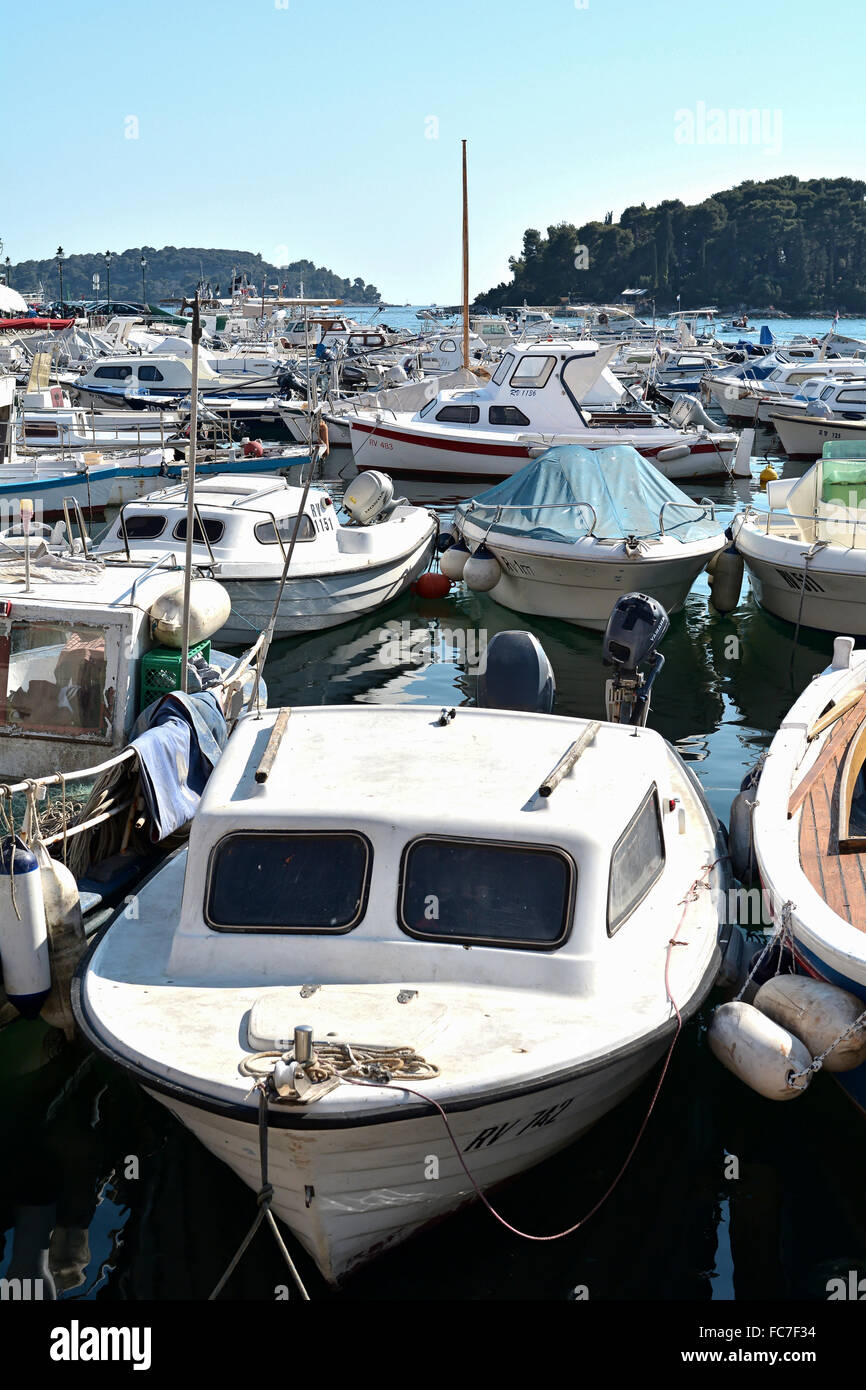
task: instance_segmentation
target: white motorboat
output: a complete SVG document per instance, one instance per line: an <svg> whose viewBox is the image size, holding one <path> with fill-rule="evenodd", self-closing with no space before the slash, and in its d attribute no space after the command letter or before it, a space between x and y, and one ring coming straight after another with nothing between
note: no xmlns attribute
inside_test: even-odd
<svg viewBox="0 0 866 1390"><path fill-rule="evenodd" d="M231 598L231 614L216 636L228 645L245 643L267 626L279 593L275 636L332 627L374 610L402 594L427 568L439 525L430 511L394 499L389 479L369 476L348 489L343 505L350 518L341 522L330 496L319 489L290 486L285 478L226 473L199 479L196 489L193 560L223 585ZM125 506L95 546L96 555L127 554L153 560L183 551L187 533L187 486L185 482ZM283 590L280 580L297 527L297 538Z"/></svg>
<svg viewBox="0 0 866 1390"><path fill-rule="evenodd" d="M768 510L762 512L750 507L733 519L732 528L737 550L743 557L757 602L769 612L792 623L836 634L843 632L866 635L866 459L855 456L866 452L854 444L827 444L827 455L819 460L800 478L779 479L767 485Z"/></svg>
<svg viewBox="0 0 866 1390"><path fill-rule="evenodd" d="M772 413L800 392L807 381L823 376L826 380L864 375L863 359L847 357L833 357L811 361L797 360L772 362L769 356L758 367L748 362L732 372L730 370L705 378L706 393L728 417L769 424Z"/></svg>
<svg viewBox="0 0 866 1390"><path fill-rule="evenodd" d="M670 615L681 607L699 572L725 544L724 529L716 522L713 503L694 503L632 448L622 446L593 452L573 445L553 448L501 484L460 505L455 514L455 530L464 543L458 570L472 589L476 577L495 600L519 612L555 618L603 631L617 598L637 590L656 598ZM443 572L452 577L449 561L461 552L455 550L442 555ZM468 548L484 559L466 567Z"/></svg>
<svg viewBox="0 0 866 1390"><path fill-rule="evenodd" d="M173 355L166 352L105 358L94 362L75 381L70 392L88 403L94 401L116 406L122 401L131 407L150 404L159 406L167 401L177 401L190 395L192 384L192 365L190 357ZM202 355L198 365L200 399L207 405L226 401L269 402L279 393L277 374L271 371L245 370L236 365L230 373L213 371Z"/></svg>
<svg viewBox="0 0 866 1390"><path fill-rule="evenodd" d="M402 705L298 708L242 718L206 788L185 850L170 860L139 889L137 919L117 918L80 967L72 994L77 1022L93 1045L127 1071L256 1192L263 1187L258 1126L263 1115L273 1207L331 1283L468 1201L565 1147L625 1098L672 1045L679 1023L697 1008L716 979L727 873L723 835L688 767L658 734L639 726L549 716L550 699L513 706L520 681L546 695L553 675L534 639L508 632L491 642L485 679L489 705L502 678L511 708L460 708L456 713ZM630 612L610 650L629 663L652 651L664 613L639 595L643 621ZM501 669L500 650L512 650L528 646L534 669ZM578 1183L569 1222L586 1214ZM612 710L638 713L611 696Z"/></svg>
<svg viewBox="0 0 866 1390"><path fill-rule="evenodd" d="M770 407L770 420L789 458L814 459L820 456L826 442L859 443L866 450L866 374L855 377L838 378L828 383L825 378L819 377L806 381L799 392L786 403Z"/></svg>
<svg viewBox="0 0 866 1390"><path fill-rule="evenodd" d="M809 990L799 996L786 1023L802 1042L810 1044L806 1061L824 1049L866 1005L866 800L864 792L866 749L866 649L855 650L852 637L836 637L831 664L808 685L781 722L750 791L740 793L737 802L752 801L742 821L751 824L750 848L781 944L792 950L798 974L834 987L819 994L820 1018L827 1037L809 1036L817 1018L809 1015ZM862 1110L866 1112L866 1062L862 1062L864 1030L862 1023L843 1047L833 1048L823 1064ZM808 1075L798 1080L803 1089L810 1079ZM840 989L854 1000L839 997Z"/></svg>
<svg viewBox="0 0 866 1390"><path fill-rule="evenodd" d="M579 444L591 449L604 449L617 444L630 444L670 478L730 476L733 471L748 471L748 459L736 459L738 435L701 426L681 428L663 422L651 412L640 409L609 370L608 361L618 349L615 344L602 349L588 339L576 342L548 341L508 350L487 385L467 390L444 390L414 413L358 410L349 417L354 460L359 472L369 468L383 469L396 479L433 479L498 482L553 444Z"/></svg>

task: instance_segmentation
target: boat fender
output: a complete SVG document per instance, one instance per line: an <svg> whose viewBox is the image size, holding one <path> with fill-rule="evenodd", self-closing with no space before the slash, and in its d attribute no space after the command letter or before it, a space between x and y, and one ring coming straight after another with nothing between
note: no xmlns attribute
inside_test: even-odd
<svg viewBox="0 0 866 1390"><path fill-rule="evenodd" d="M36 1018L51 989L50 960L45 911L38 860L19 837L6 836L0 844L0 952L5 990L9 1000L25 1018Z"/></svg>
<svg viewBox="0 0 866 1390"><path fill-rule="evenodd" d="M759 476L760 490L765 490L767 485L770 481L776 481L779 475L773 466L767 463Z"/></svg>
<svg viewBox="0 0 866 1390"><path fill-rule="evenodd" d="M673 461L685 458L689 456L691 452L690 446L684 444L680 444L667 447L659 451L656 457L658 462L666 462Z"/></svg>
<svg viewBox="0 0 866 1390"><path fill-rule="evenodd" d="M716 555L712 571L709 577L710 596L712 605L720 614L728 614L735 609L739 601L744 575L744 561L732 542L728 547Z"/></svg>
<svg viewBox="0 0 866 1390"><path fill-rule="evenodd" d="M716 981L716 986L721 989L733 991L738 988L742 980L745 955L745 943L743 935L736 927L732 927L728 941L723 952L722 959Z"/></svg>
<svg viewBox="0 0 866 1390"><path fill-rule="evenodd" d="M767 1099L780 1101L791 1100L800 1094L810 1084L812 1056L800 1040L753 1006L739 1001L731 1001L720 1005L714 1013L708 1032L710 1050L718 1061L752 1089ZM799 1072L807 1072L795 1086L788 1085L789 1079Z"/></svg>
<svg viewBox="0 0 866 1390"><path fill-rule="evenodd" d="M801 975L779 975L764 983L755 995L754 1006L776 1023L794 1033L815 1057L832 1048L823 1063L824 1069L831 1072L851 1071L866 1061L866 1020L834 1048L833 1043L853 1024L866 1008L863 1000L831 983Z"/></svg>
<svg viewBox="0 0 866 1390"><path fill-rule="evenodd" d="M71 871L63 864L51 857L42 843L34 847L39 862L48 939L51 977L51 991L40 1012L43 1019L52 1026L62 1029L68 1040L74 1036L75 1026L70 999L71 981L86 944L77 882Z"/></svg>
<svg viewBox="0 0 866 1390"><path fill-rule="evenodd" d="M498 561L486 544L481 543L465 563L463 574L464 581L471 590L479 592L488 592L494 588L499 581L502 572Z"/></svg>
<svg viewBox="0 0 866 1390"><path fill-rule="evenodd" d="M752 819L753 813L752 809L757 795L757 784L750 784L750 777L745 783L735 798L731 807L728 843L731 865L734 874L743 884L748 884L754 876L756 866L752 838L753 824Z"/></svg>
<svg viewBox="0 0 866 1390"><path fill-rule="evenodd" d="M420 576L413 584L412 589L421 598L443 598L450 592L451 582L447 576L441 573L430 571Z"/></svg>
<svg viewBox="0 0 866 1390"><path fill-rule="evenodd" d="M456 543L458 535L452 524L447 523L440 526L436 543L437 550L441 553Z"/></svg>
<svg viewBox="0 0 866 1390"><path fill-rule="evenodd" d="M455 543L447 548L441 556L440 565L442 573L452 580L459 580L463 578L466 565L470 557L470 552L464 539L460 537Z"/></svg>
<svg viewBox="0 0 866 1390"><path fill-rule="evenodd" d="M231 599L226 589L214 579L193 578L190 587L190 620L189 645L193 646L212 636L226 624L231 612ZM160 595L148 609L152 639L168 648L181 649L183 644L183 620L184 604L183 583Z"/></svg>

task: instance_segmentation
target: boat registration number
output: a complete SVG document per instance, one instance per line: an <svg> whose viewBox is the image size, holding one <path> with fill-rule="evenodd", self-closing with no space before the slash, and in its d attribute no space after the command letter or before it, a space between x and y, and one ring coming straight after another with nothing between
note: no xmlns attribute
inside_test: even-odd
<svg viewBox="0 0 866 1390"><path fill-rule="evenodd" d="M464 1152L491 1147L508 1134L517 1137L531 1130L545 1127L553 1123L571 1106L573 1098L569 1098L555 1105L539 1110L528 1116L524 1115L510 1122L486 1128L479 1132L466 1146Z"/></svg>

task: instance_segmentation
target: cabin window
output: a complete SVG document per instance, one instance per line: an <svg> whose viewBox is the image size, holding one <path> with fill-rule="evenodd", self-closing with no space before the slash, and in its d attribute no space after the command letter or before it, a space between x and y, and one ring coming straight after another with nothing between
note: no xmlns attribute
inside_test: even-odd
<svg viewBox="0 0 866 1390"><path fill-rule="evenodd" d="M254 532L257 540L262 544L270 545L278 543L273 521L265 521L255 525ZM277 530L281 539L287 544L291 542L297 517L283 517L277 521ZM306 514L302 516L297 538L298 542L315 540L316 531L311 518Z"/></svg>
<svg viewBox="0 0 866 1390"><path fill-rule="evenodd" d="M207 540L211 544L216 544L221 540L224 530L224 523L216 518L207 517L202 519ZM175 539L185 541L187 536L187 518L183 517L176 525L172 534ZM194 523L193 534L193 542L204 543L201 526L197 518Z"/></svg>
<svg viewBox="0 0 866 1390"><path fill-rule="evenodd" d="M129 366L106 366L97 367L94 372L94 377L100 379L123 380L128 379L132 374L132 368Z"/></svg>
<svg viewBox="0 0 866 1390"><path fill-rule="evenodd" d="M608 934L613 935L643 900L663 870L665 861L665 849L657 790L654 785L648 792L635 815L615 846L611 861L608 898Z"/></svg>
<svg viewBox="0 0 866 1390"><path fill-rule="evenodd" d="M72 628L59 623L27 621L13 624L8 636L0 638L0 724L28 735L78 735L105 736L111 731L111 711L106 684L106 634L102 628L78 626Z"/></svg>
<svg viewBox="0 0 866 1390"><path fill-rule="evenodd" d="M399 924L412 937L458 943L499 945L533 949L551 949L561 944L568 935L576 874L572 861L563 852L550 848L430 836L413 841L403 853L399 893Z"/></svg>
<svg viewBox="0 0 866 1390"><path fill-rule="evenodd" d="M447 405L440 410L435 417L437 421L470 424L474 424L478 422L480 415L479 407L475 405Z"/></svg>
<svg viewBox="0 0 866 1390"><path fill-rule="evenodd" d="M520 410L512 406L494 406L489 408L488 417L490 425L530 425L530 420Z"/></svg>
<svg viewBox="0 0 866 1390"><path fill-rule="evenodd" d="M310 933L335 933L349 931L364 916L373 850L367 838L355 832L262 832L254 833L239 832L227 835L217 844L211 856L206 897L206 920L215 929Z"/></svg>
<svg viewBox="0 0 866 1390"><path fill-rule="evenodd" d="M515 360L514 354L508 353L503 358L492 377L492 384L497 385L502 383Z"/></svg>
<svg viewBox="0 0 866 1390"><path fill-rule="evenodd" d="M161 382L165 380L163 375L156 366L149 364L145 364L138 367L138 377L140 381L148 381Z"/></svg>
<svg viewBox="0 0 866 1390"><path fill-rule="evenodd" d="M167 523L166 516L159 514L151 513L149 514L132 515L125 518L126 534L130 540L150 540L158 538L164 530ZM123 539L123 525L119 525L116 534L118 538Z"/></svg>
<svg viewBox="0 0 866 1390"><path fill-rule="evenodd" d="M457 350L457 345L455 339L443 339L439 344L439 351L449 353L455 353Z"/></svg>
<svg viewBox="0 0 866 1390"><path fill-rule="evenodd" d="M541 389L546 384L556 363L556 358L552 356L523 356L510 380L510 388L522 388Z"/></svg>
<svg viewBox="0 0 866 1390"><path fill-rule="evenodd" d="M421 409L419 413L419 418L425 418L433 409L437 403L437 398L436 396Z"/></svg>
<svg viewBox="0 0 866 1390"><path fill-rule="evenodd" d="M853 389L841 390L836 398L839 403L850 403L862 405L866 404L866 392L862 389L857 390Z"/></svg>

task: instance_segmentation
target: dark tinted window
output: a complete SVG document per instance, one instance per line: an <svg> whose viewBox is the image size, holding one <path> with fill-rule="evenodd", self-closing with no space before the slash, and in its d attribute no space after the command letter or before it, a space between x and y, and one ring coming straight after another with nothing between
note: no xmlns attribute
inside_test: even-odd
<svg viewBox="0 0 866 1390"><path fill-rule="evenodd" d="M608 932L612 935L641 902L663 870L665 859L664 843L657 792L654 786L646 795L640 807L614 849L611 862L608 901Z"/></svg>
<svg viewBox="0 0 866 1390"><path fill-rule="evenodd" d="M126 533L129 539L142 540L154 539L160 536L166 527L166 517L163 515L155 514L130 515L125 518ZM119 538L123 539L123 526L119 525L116 533Z"/></svg>
<svg viewBox="0 0 866 1390"><path fill-rule="evenodd" d="M257 540L263 544L277 544L277 539L272 521L263 521L255 526L254 531ZM290 544L296 521L296 517L281 518L277 523L279 534L285 544ZM305 514L302 518L297 538L299 542L315 539L315 528L310 518Z"/></svg>
<svg viewBox="0 0 866 1390"><path fill-rule="evenodd" d="M362 917L366 900L372 852L368 841L359 834L336 832L263 832L230 834L217 845L211 860L207 899L207 921L216 928L311 932L338 932L351 927Z"/></svg>
<svg viewBox="0 0 866 1390"><path fill-rule="evenodd" d="M518 408L510 406L492 406L489 410L488 416L490 425L530 425L530 420Z"/></svg>
<svg viewBox="0 0 866 1390"><path fill-rule="evenodd" d="M102 379L124 380L130 377L132 373L131 367L127 366L99 366L94 373L94 377Z"/></svg>
<svg viewBox="0 0 866 1390"><path fill-rule="evenodd" d="M435 417L437 421L467 423L477 423L480 415L479 407L474 405L465 406L457 405L449 405L442 408Z"/></svg>
<svg viewBox="0 0 866 1390"><path fill-rule="evenodd" d="M160 382L164 380L162 373L153 365L147 364L138 367L138 379L144 381L153 381Z"/></svg>
<svg viewBox="0 0 866 1390"><path fill-rule="evenodd" d="M215 544L221 539L224 529L224 523L214 518L203 518L204 529L208 540L211 544ZM185 517L176 524L172 534L174 538L185 541L187 536L187 519ZM193 537L194 542L204 542L198 519L194 522Z"/></svg>
<svg viewBox="0 0 866 1390"><path fill-rule="evenodd" d="M430 837L413 842L405 851L401 874L400 924L411 935L434 939L520 946L541 949L559 944L568 932L574 872L571 861L559 851L515 845Z"/></svg>

